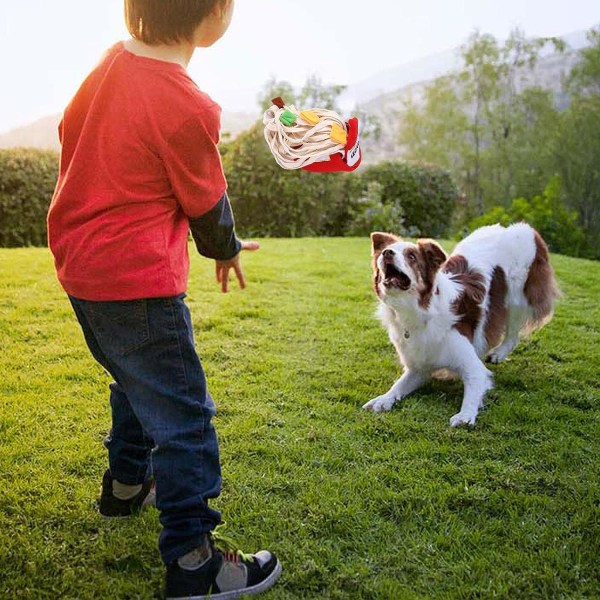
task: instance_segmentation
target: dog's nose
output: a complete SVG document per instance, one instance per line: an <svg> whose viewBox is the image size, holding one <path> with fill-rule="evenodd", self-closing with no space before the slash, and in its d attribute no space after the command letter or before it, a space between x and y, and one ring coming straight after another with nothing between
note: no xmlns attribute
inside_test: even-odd
<svg viewBox="0 0 600 600"><path fill-rule="evenodd" d="M395 255L395 251L391 249L385 249L382 253L383 257L386 258L391 258Z"/></svg>

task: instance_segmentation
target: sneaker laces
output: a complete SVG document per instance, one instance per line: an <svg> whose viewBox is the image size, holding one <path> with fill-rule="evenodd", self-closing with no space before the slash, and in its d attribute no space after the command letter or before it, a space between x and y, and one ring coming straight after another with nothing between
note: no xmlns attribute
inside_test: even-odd
<svg viewBox="0 0 600 600"><path fill-rule="evenodd" d="M246 562L254 562L255 558L253 554L245 553L238 549L233 539L223 532L224 523L222 523L214 530L209 534L209 538L214 548L221 553L226 561L237 563L241 561Z"/></svg>

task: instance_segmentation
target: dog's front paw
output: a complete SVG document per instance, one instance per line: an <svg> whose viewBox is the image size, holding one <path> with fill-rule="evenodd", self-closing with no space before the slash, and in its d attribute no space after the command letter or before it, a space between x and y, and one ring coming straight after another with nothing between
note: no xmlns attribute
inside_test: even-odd
<svg viewBox="0 0 600 600"><path fill-rule="evenodd" d="M372 411L377 412L390 411L397 399L386 395L382 395L375 398L363 405L363 409Z"/></svg>
<svg viewBox="0 0 600 600"><path fill-rule="evenodd" d="M476 418L478 413L466 412L460 412L450 418L450 424L453 428L463 424L470 425L475 425Z"/></svg>

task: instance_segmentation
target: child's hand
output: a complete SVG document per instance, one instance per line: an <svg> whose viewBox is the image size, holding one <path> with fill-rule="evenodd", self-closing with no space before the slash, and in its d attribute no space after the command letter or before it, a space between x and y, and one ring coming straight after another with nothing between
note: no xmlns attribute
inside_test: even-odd
<svg viewBox="0 0 600 600"><path fill-rule="evenodd" d="M241 251L235 257L227 261L216 261L216 276L217 282L221 284L222 293L228 293L229 274L229 270L233 268L241 289L245 288L246 284L240 261L240 255L242 250L253 251L259 250L260 246L258 242L249 242L241 241Z"/></svg>

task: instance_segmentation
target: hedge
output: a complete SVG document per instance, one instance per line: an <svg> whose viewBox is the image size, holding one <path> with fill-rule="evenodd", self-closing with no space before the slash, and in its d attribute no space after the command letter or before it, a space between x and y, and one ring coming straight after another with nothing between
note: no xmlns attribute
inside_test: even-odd
<svg viewBox="0 0 600 600"><path fill-rule="evenodd" d="M383 229L404 235L438 237L448 235L458 191L448 173L437 168L414 165L398 161L389 161L366 167L353 173L314 174L303 171L290 171L280 168L273 158L263 137L262 124L258 123L234 140L220 146L239 234L244 236L283 237L365 235L374 230ZM47 243L46 216L57 178L59 158L56 152L21 148L0 151L0 247L43 246Z"/></svg>
<svg viewBox="0 0 600 600"><path fill-rule="evenodd" d="M452 217L459 195L458 190L449 172L436 167L419 165L401 161L384 161L367 168L361 176L363 180L362 188L367 190L370 184L377 183L381 203L384 207L395 208L402 216L402 231L397 231L414 237L419 236L436 238L446 236L451 233Z"/></svg>
<svg viewBox="0 0 600 600"><path fill-rule="evenodd" d="M260 122L231 142L222 145L221 150L232 203L239 232L245 236L275 236L279 237L365 235L381 227L402 234L436 237L448 234L458 193L449 173L434 167L419 166L399 161L388 161L363 168L353 173L316 174L302 171L283 170L274 160L263 137L263 128Z"/></svg>
<svg viewBox="0 0 600 600"><path fill-rule="evenodd" d="M0 247L46 246L47 242L46 216L58 176L59 156L57 152L26 148L15 149L0 149Z"/></svg>
<svg viewBox="0 0 600 600"><path fill-rule="evenodd" d="M353 196L352 187L355 182L349 174L316 174L298 170L283 170L275 161L264 139L263 126L259 121L255 126L239 135L235 140L221 146L229 194L234 210L238 232L244 236L289 237L344 235L350 214L347 208L348 197Z"/></svg>

